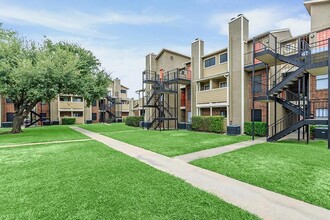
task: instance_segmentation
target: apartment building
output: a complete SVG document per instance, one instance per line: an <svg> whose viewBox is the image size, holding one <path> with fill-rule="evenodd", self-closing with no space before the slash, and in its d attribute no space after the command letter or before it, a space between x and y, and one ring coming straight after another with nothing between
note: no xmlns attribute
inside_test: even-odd
<svg viewBox="0 0 330 220"><path fill-rule="evenodd" d="M103 99L93 101L91 106L87 107L87 104L83 97L76 95L61 94L49 103L45 102L38 103L31 113L26 121L26 126L38 125L51 123L54 124L60 124L62 119L66 117L71 117L76 118L76 124L103 122L111 122L122 121L122 118L129 116L129 106L130 100L127 96L127 91L130 89L123 85L122 86L120 79L116 78L110 84L108 88L108 92ZM10 99L0 96L0 125L3 127L9 127L12 123L14 115L14 106Z"/></svg>
<svg viewBox="0 0 330 220"><path fill-rule="evenodd" d="M163 50L157 55L147 55L146 60L146 70L143 75L151 69L155 75L153 83L162 84L164 76L171 74L171 69L189 71L189 81L178 87L183 88L175 92L174 101L167 107L174 108L178 122L188 122L192 115L222 115L226 117L228 125L240 125L242 134L244 130L244 123L252 120L267 122L268 126L269 137L277 135L274 140L294 130L281 131L304 119L304 125L293 130L302 129L307 130L309 124L325 124L328 116L328 52L328 40L330 36L330 1L318 0L303 2L311 18L311 32L298 36L293 37L289 29L273 30L249 38L249 20L242 13L229 21L228 47L204 55L204 42L200 39L196 39L191 45L191 56L180 55L186 59L174 63L168 56L158 65L156 57L163 57ZM145 92L153 93L154 87L148 85L147 80L143 79ZM155 116L149 113L145 116L145 121L155 124ZM312 116L321 120L311 121ZM150 103L150 99L144 97L144 101ZM180 96L179 107L175 104ZM171 52L180 57L178 52ZM170 68L163 66L173 64ZM151 61L156 64L150 66ZM283 84L279 85L284 80Z"/></svg>

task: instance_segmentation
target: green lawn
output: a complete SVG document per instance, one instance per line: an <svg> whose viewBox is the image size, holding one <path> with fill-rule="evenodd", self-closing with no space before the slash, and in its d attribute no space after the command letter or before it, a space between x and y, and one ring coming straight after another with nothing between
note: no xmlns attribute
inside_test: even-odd
<svg viewBox="0 0 330 220"><path fill-rule="evenodd" d="M227 145L252 139L248 136L229 136L221 134L210 133L181 130L160 131L150 130L144 130L140 128L135 128L127 126L123 124L112 124L108 125L100 124L94 124L90 125L85 125L79 126L85 129L96 132L127 143L168 156L176 156L216 147Z"/></svg>
<svg viewBox="0 0 330 220"><path fill-rule="evenodd" d="M282 141L284 142L259 144L251 147L242 149L214 157L193 161L192 164L214 171L239 180L258 186L319 206L330 209L330 150L327 150L327 141L318 141L312 142L308 145L302 142L290 141Z"/></svg>
<svg viewBox="0 0 330 220"><path fill-rule="evenodd" d="M132 158L126 156L94 141L88 141L77 143L53 144L0 149L0 219L153 219L257 219L256 217L244 211L190 185L179 179L155 169Z"/></svg>
<svg viewBox="0 0 330 220"><path fill-rule="evenodd" d="M8 134L9 129L0 130L0 146L12 145L13 144L31 143L42 142L55 141L68 140L83 139L88 138L80 133L75 131L71 129L67 126L45 126L43 127L25 128L22 133L16 134Z"/></svg>

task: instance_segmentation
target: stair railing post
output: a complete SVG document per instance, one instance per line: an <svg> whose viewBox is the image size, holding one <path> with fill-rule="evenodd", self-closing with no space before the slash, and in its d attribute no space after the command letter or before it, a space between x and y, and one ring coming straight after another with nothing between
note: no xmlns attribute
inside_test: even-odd
<svg viewBox="0 0 330 220"><path fill-rule="evenodd" d="M254 140L254 121L255 107L254 103L255 87L254 76L255 78L255 38L253 38L253 52L252 56L253 62L252 81L252 92L251 90L252 94L252 140Z"/></svg>
<svg viewBox="0 0 330 220"><path fill-rule="evenodd" d="M299 94L298 102L298 106L302 105L301 104L301 100L300 102L301 98L300 99L301 95L301 78L298 78L298 96ZM300 128L298 128L298 141L300 141ZM298 114L298 120L299 122L299 117L300 117Z"/></svg>
<svg viewBox="0 0 330 220"><path fill-rule="evenodd" d="M329 91L330 85L330 67L329 69L330 63L330 38L328 38L328 149L330 149L330 122L329 117L330 101Z"/></svg>

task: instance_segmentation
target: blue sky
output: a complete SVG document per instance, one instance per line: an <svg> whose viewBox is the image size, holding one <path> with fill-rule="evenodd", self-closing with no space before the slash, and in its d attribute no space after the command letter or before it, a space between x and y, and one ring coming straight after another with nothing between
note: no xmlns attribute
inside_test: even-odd
<svg viewBox="0 0 330 220"><path fill-rule="evenodd" d="M101 60L102 64L108 71L112 72L112 76L120 78L125 86L130 87L129 97L137 97L134 91L141 88L141 73L144 69L145 55L152 52L157 53L164 47L190 56L190 45L196 37L205 40L205 52L207 53L227 46L227 32L229 19L243 13L250 21L250 36L269 30L281 28L290 28L294 36L310 31L310 18L303 4L303 0L269 1L257 0L253 1L239 0L226 1L222 0L145 0L134 1L122 0L59 0L53 1L47 0L0 0L0 22L6 28L15 30L30 39L41 41L44 35L55 41L61 40L78 43L85 48L90 50Z"/></svg>

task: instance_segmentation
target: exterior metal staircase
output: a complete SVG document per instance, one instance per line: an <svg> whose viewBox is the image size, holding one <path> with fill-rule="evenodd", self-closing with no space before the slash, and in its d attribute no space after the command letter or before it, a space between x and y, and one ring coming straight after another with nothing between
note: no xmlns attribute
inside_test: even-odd
<svg viewBox="0 0 330 220"><path fill-rule="evenodd" d="M307 42L300 38L296 47L290 49L290 53L284 53L282 49L283 45L277 43L277 39L274 35L269 35L275 39L271 40L268 39L268 42L275 42L274 46L270 47L257 39L253 39L253 45L258 44L258 51L255 45L253 49L254 58L258 59L268 65L273 66L275 70L273 75L270 76L267 68L267 85L264 93L256 97L255 87L253 89L253 99L259 101L275 101L274 109L275 107L274 116L275 122L269 125L268 126L268 132L267 141L276 141L305 126L308 131L308 125L319 123L325 124L325 120L315 120L311 119L311 104L310 104L307 86L309 84L309 80L307 68L310 64L311 59L307 58L311 55L311 48ZM284 117L276 120L276 103L281 104L287 111ZM253 82L253 87L256 86L257 82ZM299 92L296 93L292 92L291 89ZM282 67L277 70L279 64ZM255 62L252 63L255 69ZM261 86L259 84L259 91ZM252 78L254 79L254 74Z"/></svg>
<svg viewBox="0 0 330 220"><path fill-rule="evenodd" d="M148 84L150 89L150 94L145 95L143 101L144 99L143 107L151 109L152 113L144 124L147 129L155 129L163 130L173 128L177 128L178 118L178 84L190 84L190 79L188 75L182 74L182 70L176 69L170 71L158 73L154 71L147 70L143 72L143 83Z"/></svg>

